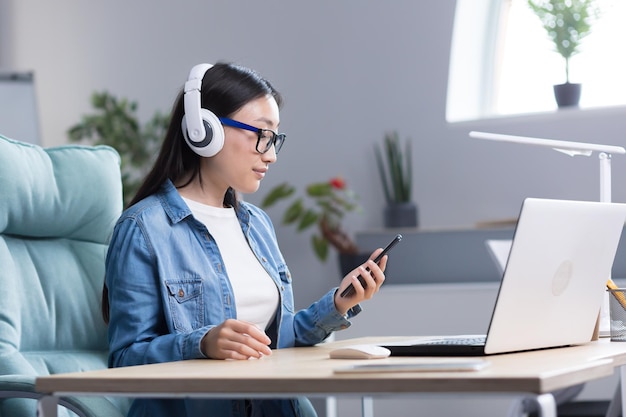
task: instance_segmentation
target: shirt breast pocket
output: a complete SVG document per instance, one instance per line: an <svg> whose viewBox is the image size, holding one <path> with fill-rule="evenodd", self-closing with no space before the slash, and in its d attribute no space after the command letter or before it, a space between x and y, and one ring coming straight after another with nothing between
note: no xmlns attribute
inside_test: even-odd
<svg viewBox="0 0 626 417"><path fill-rule="evenodd" d="M172 323L174 328L178 332L187 332L204 326L203 319L204 315L203 312L202 279L170 280L165 281L169 295L168 299Z"/></svg>

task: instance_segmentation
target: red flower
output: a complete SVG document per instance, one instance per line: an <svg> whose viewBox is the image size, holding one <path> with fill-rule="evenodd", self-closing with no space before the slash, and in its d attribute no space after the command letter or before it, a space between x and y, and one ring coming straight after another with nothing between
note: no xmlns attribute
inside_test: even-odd
<svg viewBox="0 0 626 417"><path fill-rule="evenodd" d="M340 177L333 177L329 182L332 187L336 189L342 190L345 189L346 185L345 181Z"/></svg>

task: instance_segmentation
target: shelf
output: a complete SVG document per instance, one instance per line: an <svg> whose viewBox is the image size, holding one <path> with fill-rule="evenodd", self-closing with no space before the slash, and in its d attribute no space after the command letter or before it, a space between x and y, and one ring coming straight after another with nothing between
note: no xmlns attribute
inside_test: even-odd
<svg viewBox="0 0 626 417"><path fill-rule="evenodd" d="M485 243L488 239L512 239L515 227L482 227L480 228L431 230L409 229L386 229L363 231L356 234L356 242L362 252L369 252L378 247L382 247L398 233L403 235L402 242L397 245L389 255L389 261L386 272L387 278L386 284L449 283L500 282L501 274ZM619 279L626 278L626 243L622 241L618 249L612 273L613 277Z"/></svg>

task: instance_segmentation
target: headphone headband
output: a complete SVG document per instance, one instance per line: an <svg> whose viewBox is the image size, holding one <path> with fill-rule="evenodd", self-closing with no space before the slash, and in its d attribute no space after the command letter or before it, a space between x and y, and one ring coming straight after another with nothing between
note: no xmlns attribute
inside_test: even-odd
<svg viewBox="0 0 626 417"><path fill-rule="evenodd" d="M191 69L188 79L185 83L184 88L184 103L187 132L189 139L194 142L199 142L203 141L206 135L206 131L202 119L200 112L201 106L201 90L202 80L207 70L211 68L212 64L198 64Z"/></svg>

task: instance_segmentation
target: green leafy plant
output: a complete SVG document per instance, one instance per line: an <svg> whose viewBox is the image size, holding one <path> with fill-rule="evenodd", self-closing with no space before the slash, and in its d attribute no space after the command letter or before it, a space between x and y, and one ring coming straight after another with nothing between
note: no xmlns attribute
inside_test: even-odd
<svg viewBox="0 0 626 417"><path fill-rule="evenodd" d="M344 180L339 177L335 177L326 182L314 183L306 186L304 196L296 194L296 188L287 183L282 183L271 189L261 203L261 207L269 208L279 201L292 198L292 202L288 206L282 217L282 223L286 225L294 225L299 233L313 226L317 226L319 234L315 232L310 239L315 254L322 262L328 258L329 246L333 246L339 253L350 254L358 253L357 247L352 238L342 229L341 222L347 212L359 210L358 197L354 192L347 188Z"/></svg>
<svg viewBox="0 0 626 417"><path fill-rule="evenodd" d="M378 168L386 200L388 204L411 202L412 182L412 166L411 141L407 140L403 149L397 132L394 131L385 135L382 147L376 144L374 149Z"/></svg>
<svg viewBox="0 0 626 417"><path fill-rule="evenodd" d="M145 175L150 168L169 124L169 116L158 112L142 126L136 114L138 106L136 102L131 102L124 98L119 99L106 92L94 92L91 97L91 102L95 113L83 116L80 122L68 129L68 135L71 141L88 143L94 145L108 145L116 149L120 155L124 198L125 205L127 205L138 189Z"/></svg>
<svg viewBox="0 0 626 417"><path fill-rule="evenodd" d="M599 16L600 10L595 0L527 0L529 6L532 10L539 18L544 28L553 42L556 50L565 60L565 69L566 83L569 83L569 68L570 58L579 52L579 48L582 40L591 32L591 22Z"/></svg>

